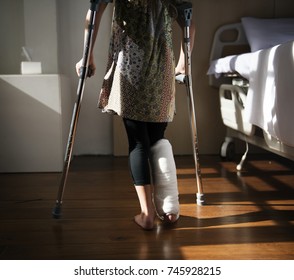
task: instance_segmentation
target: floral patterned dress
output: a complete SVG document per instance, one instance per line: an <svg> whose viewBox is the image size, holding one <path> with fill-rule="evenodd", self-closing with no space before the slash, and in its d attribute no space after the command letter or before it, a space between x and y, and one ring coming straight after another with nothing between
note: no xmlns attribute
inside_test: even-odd
<svg viewBox="0 0 294 280"><path fill-rule="evenodd" d="M175 4L179 4L182 0L116 0L114 6L114 10L112 30L107 68L99 98L98 107L104 111L116 114L124 118L141 121L150 122L172 122L175 111L175 75L174 71L175 67L174 56L172 46L172 27L173 17L168 2Z"/></svg>

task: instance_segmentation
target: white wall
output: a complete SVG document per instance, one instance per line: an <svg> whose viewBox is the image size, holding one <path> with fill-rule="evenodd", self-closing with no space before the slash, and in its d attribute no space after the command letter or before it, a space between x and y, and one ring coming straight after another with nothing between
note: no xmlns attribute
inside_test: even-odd
<svg viewBox="0 0 294 280"><path fill-rule="evenodd" d="M0 0L0 63L0 74L13 74L20 73L21 49L24 43L24 25L23 4L23 0Z"/></svg>
<svg viewBox="0 0 294 280"><path fill-rule="evenodd" d="M1 39L0 50L1 59L0 68L0 74L20 74L20 64L22 60L25 60L25 57L21 55L21 47L26 45L33 60L42 62L43 73L48 74L54 74L58 73L57 54L57 32L56 9L56 1L44 0L0 0L0 21L1 25L0 32Z"/></svg>
<svg viewBox="0 0 294 280"><path fill-rule="evenodd" d="M42 61L42 72L46 74L54 74L58 73L57 38L57 24L56 5L56 1L44 0L23 0L24 8L24 31L25 45L28 49L32 57L33 61Z"/></svg>

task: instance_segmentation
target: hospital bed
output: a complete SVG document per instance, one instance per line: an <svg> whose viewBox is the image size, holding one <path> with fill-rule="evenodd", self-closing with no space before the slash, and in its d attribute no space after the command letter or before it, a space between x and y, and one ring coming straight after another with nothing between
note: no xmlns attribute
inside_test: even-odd
<svg viewBox="0 0 294 280"><path fill-rule="evenodd" d="M223 122L227 129L226 137L221 147L220 153L222 157L230 159L234 156L234 138L240 139L246 142L246 151L236 169L241 170L248 151L249 143L294 161L294 28L294 18L264 19L248 17L243 17L241 22L222 26L216 31L211 49L210 64L208 71L210 85L219 89L220 109Z"/></svg>

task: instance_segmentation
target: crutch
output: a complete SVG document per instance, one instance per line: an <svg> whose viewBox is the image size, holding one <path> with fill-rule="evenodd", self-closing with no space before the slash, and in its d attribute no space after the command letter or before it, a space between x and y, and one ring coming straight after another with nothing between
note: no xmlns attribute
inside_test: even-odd
<svg viewBox="0 0 294 280"><path fill-rule="evenodd" d="M61 215L61 210L63 197L64 193L72 155L73 146L75 138L77 126L83 95L85 85L85 81L88 75L88 71L91 71L88 69L89 59L89 54L91 49L92 43L92 38L95 20L96 14L99 8L99 4L102 2L113 2L110 0L90 0L90 21L87 30L86 38L84 46L83 55L82 66L81 71L79 77L79 81L77 91L77 96L75 104L73 110L70 128L66 150L63 167L63 170L58 192L55 206L53 209L52 214L54 218L59 218Z"/></svg>
<svg viewBox="0 0 294 280"><path fill-rule="evenodd" d="M181 74L176 76L176 81L181 84L185 84L186 86L189 114L191 133L195 166L196 180L197 189L196 200L197 205L204 205L204 200L203 187L202 183L200 165L199 161L198 142L197 130L195 109L194 104L193 92L191 72L191 57L190 34L190 29L192 17L192 4L189 2L186 2L178 7L178 14L184 22L184 42L185 64L185 74Z"/></svg>

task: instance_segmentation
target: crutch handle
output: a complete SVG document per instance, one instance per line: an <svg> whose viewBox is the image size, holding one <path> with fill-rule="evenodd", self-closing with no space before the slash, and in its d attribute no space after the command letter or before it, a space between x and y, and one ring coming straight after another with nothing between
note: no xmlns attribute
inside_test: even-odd
<svg viewBox="0 0 294 280"><path fill-rule="evenodd" d="M191 25L192 15L192 3L190 2L183 2L181 5L177 6L177 11L180 18L180 19L184 20L185 24L185 26L189 26Z"/></svg>

